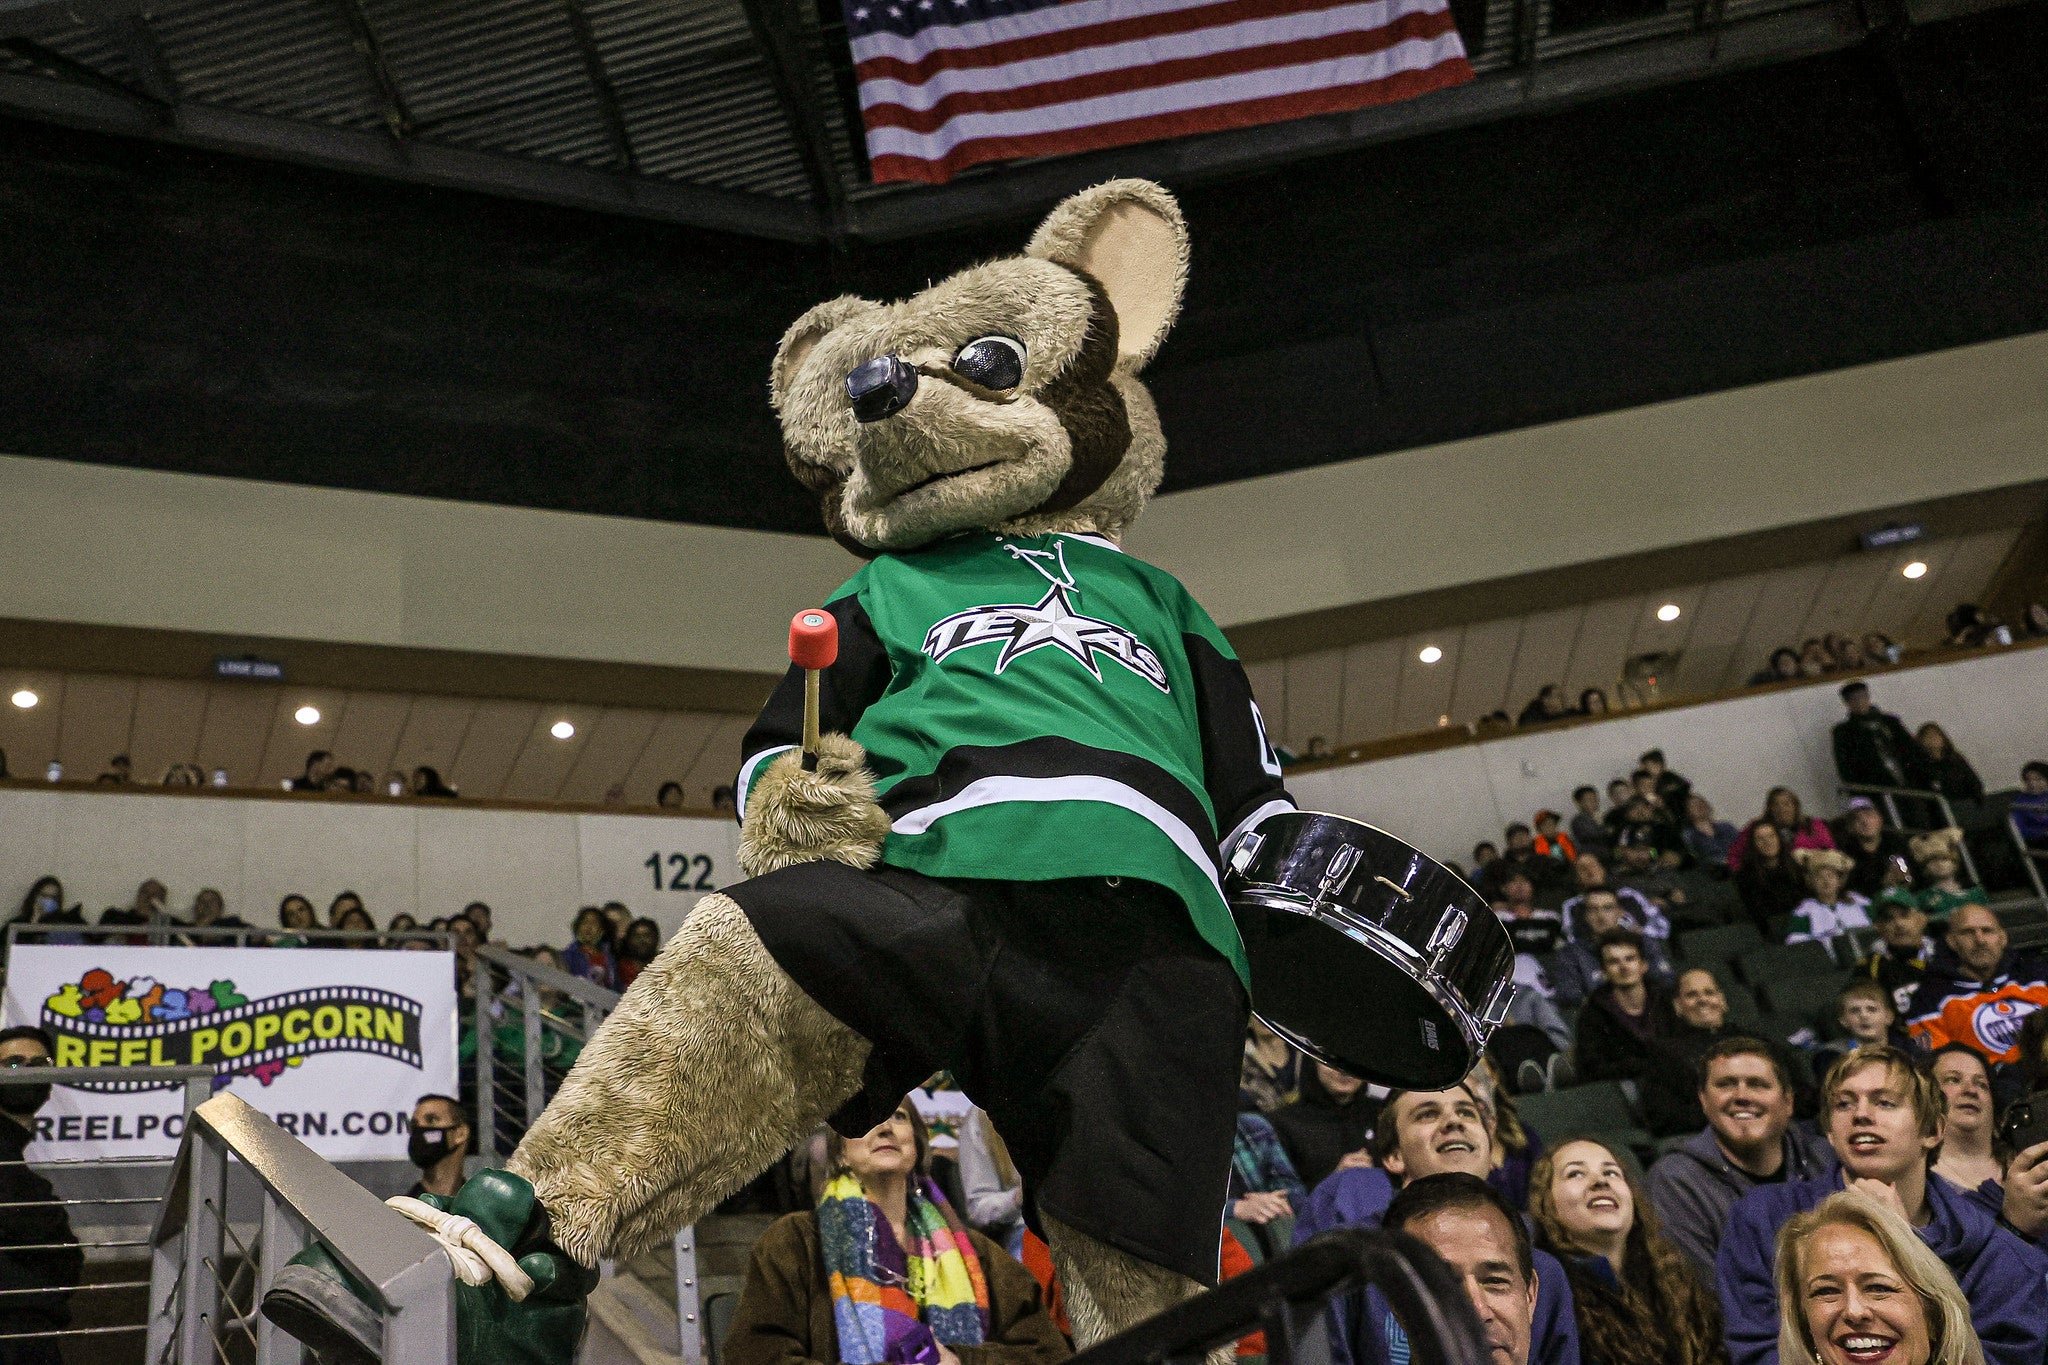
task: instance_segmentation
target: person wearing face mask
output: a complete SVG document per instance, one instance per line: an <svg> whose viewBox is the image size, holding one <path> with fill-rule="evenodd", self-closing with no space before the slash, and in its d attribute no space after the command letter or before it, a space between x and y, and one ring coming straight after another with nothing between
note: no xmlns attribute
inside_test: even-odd
<svg viewBox="0 0 2048 1365"><path fill-rule="evenodd" d="M423 1172L408 1194L421 1200L431 1196L443 1202L437 1205L445 1210L465 1182L465 1159L471 1147L472 1131L459 1100L445 1095L429 1094L418 1099L410 1121L407 1152L409 1160Z"/></svg>
<svg viewBox="0 0 2048 1365"><path fill-rule="evenodd" d="M1294 1235L1297 1247L1319 1232L1339 1227L1378 1227L1397 1196L1396 1189L1452 1171L1489 1182L1500 1163L1492 1140L1492 1117L1468 1087L1462 1084L1444 1091L1392 1091L1382 1106L1368 1150L1373 1166L1343 1166L1313 1190L1307 1208L1297 1216ZM1332 1353L1334 1365L1373 1365L1405 1358L1408 1338L1376 1290L1332 1305ZM1580 1354L1571 1295L1561 1264L1540 1250L1534 1256L1536 1291L1526 1359L1540 1365L1578 1365Z"/></svg>
<svg viewBox="0 0 2048 1365"><path fill-rule="evenodd" d="M1532 1178L1530 1204L1539 1243L1563 1262L1573 1293L1578 1331L1586 1357L1606 1365L1726 1365L1718 1305L1681 1252L1660 1234L1648 1202L1614 1152L1600 1141L1578 1139L1565 1142L1537 1162Z"/></svg>
<svg viewBox="0 0 2048 1365"><path fill-rule="evenodd" d="M1816 1207L1831 1194L1850 1187L1897 1211L1950 1272L1962 1290L1989 1365L2040 1365L2048 1339L2047 1255L2003 1224L1979 1202L1930 1169L1943 1134L1942 1098L1932 1079L1916 1069L1910 1056L1887 1046L1862 1047L1835 1065L1823 1085L1821 1121L1840 1166L1826 1178L1758 1188L1734 1206L1719 1253L1716 1276L1734 1365L1778 1365L1780 1302L1773 1264L1778 1230L1794 1215Z"/></svg>
<svg viewBox="0 0 2048 1365"><path fill-rule="evenodd" d="M74 905L67 910L63 907L64 889L60 879L47 875L37 879L23 899L20 910L11 922L18 924L53 925L62 924L83 926L85 922L80 908ZM55 944L78 944L83 942L83 934L57 931L28 941Z"/></svg>
<svg viewBox="0 0 2048 1365"><path fill-rule="evenodd" d="M0 1292L0 1338L26 1333L59 1332L71 1326L70 1294L82 1274L83 1258L65 1212L49 1181L24 1163L24 1152L34 1135L34 1115L51 1096L49 1083L0 1085ZM19 1026L0 1030L0 1067L49 1068L53 1054L52 1036L37 1026ZM12 1365L62 1365L55 1338L0 1340L0 1359Z"/></svg>
<svg viewBox="0 0 2048 1365"><path fill-rule="evenodd" d="M988 1238L966 1227L925 1172L929 1149L923 1123L908 1102L860 1139L828 1135L826 1164L831 1175L815 1210L789 1214L770 1226L754 1247L721 1358L729 1365L1055 1365L1072 1351L1042 1304L1038 1285L1029 1271Z"/></svg>
<svg viewBox="0 0 2048 1365"><path fill-rule="evenodd" d="M1944 1265L1893 1210L1858 1193L1845 1191L1789 1221L1778 1236L1777 1277L1779 1300L1798 1309L1783 1316L1778 1353L1785 1365L1854 1365L1880 1360L1885 1365L1983 1365L1986 1355L1971 1322L1968 1303Z"/></svg>
<svg viewBox="0 0 2048 1365"><path fill-rule="evenodd" d="M1814 1179L1827 1173L1833 1163L1833 1153L1822 1139L1793 1122L1795 1103L1791 1074L1776 1051L1757 1039L1734 1037L1713 1044L1699 1060L1698 1100L1708 1127L1660 1157L1648 1173L1649 1198L1669 1239L1689 1257L1701 1275L1711 1282L1730 1210L1741 1197L1759 1186Z"/></svg>

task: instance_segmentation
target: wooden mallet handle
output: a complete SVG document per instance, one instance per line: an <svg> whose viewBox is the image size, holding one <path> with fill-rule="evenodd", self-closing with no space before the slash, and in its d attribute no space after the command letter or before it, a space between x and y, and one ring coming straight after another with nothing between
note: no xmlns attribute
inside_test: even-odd
<svg viewBox="0 0 2048 1365"><path fill-rule="evenodd" d="M838 646L836 618L822 609L807 609L797 613L790 624L789 652L792 662L805 670L805 689L802 752L801 764L805 771L816 771L819 736L820 672L835 663Z"/></svg>

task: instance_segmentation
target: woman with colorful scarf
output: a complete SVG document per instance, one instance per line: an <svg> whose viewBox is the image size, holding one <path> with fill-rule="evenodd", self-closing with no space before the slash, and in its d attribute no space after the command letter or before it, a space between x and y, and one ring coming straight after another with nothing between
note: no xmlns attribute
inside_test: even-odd
<svg viewBox="0 0 2048 1365"><path fill-rule="evenodd" d="M922 1123L908 1103L860 1139L831 1138L828 1150L829 1179L815 1211L788 1215L771 1226L756 1245L723 1352L723 1365L1012 1365L1057 1365L1072 1350L1043 1307L1037 1282L1023 1266L982 1235L967 1228L926 1174L928 1150Z"/></svg>

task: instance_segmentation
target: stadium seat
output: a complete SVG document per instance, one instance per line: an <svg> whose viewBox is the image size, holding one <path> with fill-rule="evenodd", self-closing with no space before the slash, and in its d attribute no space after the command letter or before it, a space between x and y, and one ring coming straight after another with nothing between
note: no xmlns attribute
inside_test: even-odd
<svg viewBox="0 0 2048 1365"><path fill-rule="evenodd" d="M1723 979L1720 983L1728 1000L1728 1019L1737 1026L1750 1027L1759 1024L1764 1014L1751 989L1743 983Z"/></svg>
<svg viewBox="0 0 2048 1365"><path fill-rule="evenodd" d="M1541 1136L1546 1148L1554 1150L1560 1142L1576 1136L1592 1136L1631 1150L1654 1151L1654 1138L1637 1124L1625 1091L1617 1082L1599 1082L1557 1091L1519 1096L1516 1102L1523 1124Z"/></svg>
<svg viewBox="0 0 2048 1365"><path fill-rule="evenodd" d="M1815 1029L1824 1039L1836 1034L1835 1007L1838 994L1849 978L1840 972L1823 976L1787 976L1769 980L1760 985L1759 992L1773 1014L1786 1021L1798 1021Z"/></svg>
<svg viewBox="0 0 2048 1365"><path fill-rule="evenodd" d="M1737 960L1737 967L1743 979L1753 986L1762 987L1795 976L1832 976L1840 970L1828 948L1819 942L1769 945L1743 953Z"/></svg>
<svg viewBox="0 0 2048 1365"><path fill-rule="evenodd" d="M1752 924L1736 923L1682 933L1677 938L1678 953L1686 964L1696 966L1712 966L1718 963L1732 960L1744 953L1764 946L1762 937Z"/></svg>
<svg viewBox="0 0 2048 1365"><path fill-rule="evenodd" d="M1224 1226L1244 1248L1255 1264L1263 1264L1267 1259L1262 1241L1253 1226L1233 1217L1225 1220Z"/></svg>

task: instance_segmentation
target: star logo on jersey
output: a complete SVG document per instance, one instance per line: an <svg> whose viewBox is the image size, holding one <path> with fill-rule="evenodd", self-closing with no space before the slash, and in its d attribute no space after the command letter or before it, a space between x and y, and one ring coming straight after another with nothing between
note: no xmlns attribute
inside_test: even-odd
<svg viewBox="0 0 2048 1365"><path fill-rule="evenodd" d="M1003 646L993 669L999 675L1015 660L1042 649L1055 649L1076 660L1099 681L1103 678L1097 657L1105 656L1133 672L1164 693L1171 691L1160 657L1127 628L1073 611L1069 585L1054 581L1046 595L1034 605L1009 604L980 607L948 615L929 630L922 651L938 663L959 650L993 643Z"/></svg>

